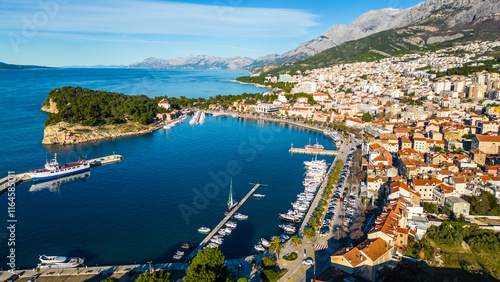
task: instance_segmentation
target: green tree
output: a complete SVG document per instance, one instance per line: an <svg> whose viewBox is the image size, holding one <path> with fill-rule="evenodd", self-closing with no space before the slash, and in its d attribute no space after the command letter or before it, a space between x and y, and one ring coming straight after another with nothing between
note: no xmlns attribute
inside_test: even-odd
<svg viewBox="0 0 500 282"><path fill-rule="evenodd" d="M271 239L269 249L270 252L275 253L278 257L279 259L279 253L283 250L284 246L278 236L273 236Z"/></svg>
<svg viewBox="0 0 500 282"><path fill-rule="evenodd" d="M304 233L304 237L307 237L309 240L310 241L316 236L316 232L311 228L307 228L306 230L305 228L303 235Z"/></svg>
<svg viewBox="0 0 500 282"><path fill-rule="evenodd" d="M100 281L102 282L117 282L120 280L116 279L118 278L112 277L111 276L106 278L102 280Z"/></svg>
<svg viewBox="0 0 500 282"><path fill-rule="evenodd" d="M169 280L170 274L169 272L165 272L161 270L151 273L147 272L140 275L135 281L136 282L168 282Z"/></svg>
<svg viewBox="0 0 500 282"><path fill-rule="evenodd" d="M292 246L294 246L296 253L298 249L302 244L302 240L299 236L295 235L291 237L290 241Z"/></svg>
<svg viewBox="0 0 500 282"><path fill-rule="evenodd" d="M362 121L366 122L370 122L372 121L372 117L370 113L364 113L362 116Z"/></svg>
<svg viewBox="0 0 500 282"><path fill-rule="evenodd" d="M239 282L250 282L252 281L246 278L240 278L236 281Z"/></svg>
<svg viewBox="0 0 500 282"><path fill-rule="evenodd" d="M183 280L187 282L208 281L212 282L213 281L221 282L224 281L229 281L230 272L224 265L224 260L225 258L221 251L215 248L209 248L199 251L198 253L192 261L187 271L187 275Z"/></svg>
<svg viewBox="0 0 500 282"><path fill-rule="evenodd" d="M262 273L261 275L262 281L269 282L275 282L279 280L279 273L273 269L265 269Z"/></svg>

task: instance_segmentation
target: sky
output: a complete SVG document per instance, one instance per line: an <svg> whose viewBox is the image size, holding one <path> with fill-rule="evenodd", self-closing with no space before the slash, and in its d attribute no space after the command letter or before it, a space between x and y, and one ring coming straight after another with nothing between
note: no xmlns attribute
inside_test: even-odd
<svg viewBox="0 0 500 282"><path fill-rule="evenodd" d="M348 24L367 11L385 8L406 9L423 1L411 0L352 0L348 1L260 0L224 0L202 1L196 0L174 1L147 0L0 0L0 62L15 64L29 64L59 67L63 66L126 65L138 62L150 57L167 59L192 55L205 55L223 57L240 56L254 58L270 54L280 54L296 48L299 44L319 36L334 24Z"/></svg>

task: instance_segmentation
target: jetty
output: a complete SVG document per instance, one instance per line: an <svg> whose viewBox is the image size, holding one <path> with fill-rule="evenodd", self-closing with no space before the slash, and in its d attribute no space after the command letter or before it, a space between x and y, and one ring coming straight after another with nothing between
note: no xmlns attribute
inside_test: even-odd
<svg viewBox="0 0 500 282"><path fill-rule="evenodd" d="M211 230L211 231L206 237L191 253L188 257L188 261L192 260L199 250L205 246L210 240L224 225L237 211L260 186L266 186L268 185L260 184L253 184L251 185L255 185L239 203L232 209L229 212L216 227Z"/></svg>
<svg viewBox="0 0 500 282"><path fill-rule="evenodd" d="M0 180L0 194L6 191L10 187L15 186L23 182L33 181L32 179L28 174L29 173L13 174L9 173L9 175L1 179ZM113 163L118 162L123 158L123 156L114 154L112 155L98 158L87 160L90 164L91 167L109 164Z"/></svg>
<svg viewBox="0 0 500 282"><path fill-rule="evenodd" d="M290 154L291 153L307 154L318 155L336 156L338 152L333 150L327 150L313 149L297 148L293 148L293 147L289 149Z"/></svg>

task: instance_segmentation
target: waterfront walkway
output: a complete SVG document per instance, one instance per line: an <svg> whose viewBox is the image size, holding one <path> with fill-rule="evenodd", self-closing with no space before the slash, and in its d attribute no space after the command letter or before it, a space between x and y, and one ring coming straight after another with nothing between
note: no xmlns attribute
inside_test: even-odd
<svg viewBox="0 0 500 282"><path fill-rule="evenodd" d="M255 184L255 185L239 203L231 210L215 228L211 230L211 231L206 237L196 248L188 257L188 261L192 259L196 255L199 250L203 248L210 240L224 225L236 212L246 201L260 186L264 186L261 184Z"/></svg>
<svg viewBox="0 0 500 282"><path fill-rule="evenodd" d="M291 153L309 154L316 155L322 155L333 156L337 155L337 151L331 150L320 150L314 149L296 148L293 148L289 149L290 154Z"/></svg>

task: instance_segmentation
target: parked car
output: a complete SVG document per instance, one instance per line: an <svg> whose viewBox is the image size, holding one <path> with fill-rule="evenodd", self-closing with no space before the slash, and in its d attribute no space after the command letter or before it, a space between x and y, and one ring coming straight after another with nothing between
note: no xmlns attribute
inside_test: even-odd
<svg viewBox="0 0 500 282"><path fill-rule="evenodd" d="M311 258L307 258L303 260L302 264L305 265L314 265L314 260Z"/></svg>

